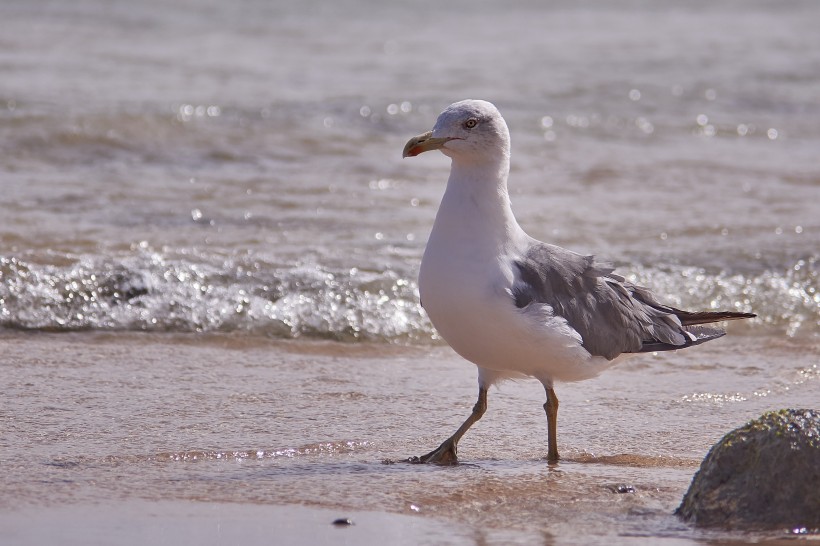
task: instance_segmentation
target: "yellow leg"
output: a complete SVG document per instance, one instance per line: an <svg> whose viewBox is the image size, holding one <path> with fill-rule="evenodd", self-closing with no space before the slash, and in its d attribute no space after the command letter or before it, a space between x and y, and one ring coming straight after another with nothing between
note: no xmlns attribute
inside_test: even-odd
<svg viewBox="0 0 820 546"><path fill-rule="evenodd" d="M553 388L545 386L547 397L544 407L546 413L548 424L548 463L557 463L559 459L557 444L557 418L559 403L558 399Z"/></svg>
<svg viewBox="0 0 820 546"><path fill-rule="evenodd" d="M480 386L478 399L470 415L454 434L442 443L438 448L427 454L420 457L412 457L407 461L415 463L432 463L445 465L457 463L457 446L458 442L471 426L481 418L487 409L487 388Z"/></svg>

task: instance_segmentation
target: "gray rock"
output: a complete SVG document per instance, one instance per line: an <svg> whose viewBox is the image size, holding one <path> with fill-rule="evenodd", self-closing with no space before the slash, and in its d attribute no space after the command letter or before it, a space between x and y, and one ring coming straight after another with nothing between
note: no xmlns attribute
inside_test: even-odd
<svg viewBox="0 0 820 546"><path fill-rule="evenodd" d="M700 526L718 526L736 529L820 529L820 411L786 409L767 413L723 437L708 453L676 513L686 520Z"/></svg>

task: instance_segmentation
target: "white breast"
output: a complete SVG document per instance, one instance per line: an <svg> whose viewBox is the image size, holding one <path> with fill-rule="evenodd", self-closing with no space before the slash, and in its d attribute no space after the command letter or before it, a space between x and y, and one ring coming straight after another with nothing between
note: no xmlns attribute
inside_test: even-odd
<svg viewBox="0 0 820 546"><path fill-rule="evenodd" d="M535 304L521 310L515 306L512 290L516 274L514 261L526 247L530 239L513 219L504 226L492 225L493 218L477 213L470 201L446 193L424 254L419 275L419 288L422 304L438 332L457 353L482 368L495 371L501 377L532 376L544 381L560 380L571 381L593 377L611 364L606 359L591 356L581 345L581 338L562 318L554 316L549 306Z"/></svg>

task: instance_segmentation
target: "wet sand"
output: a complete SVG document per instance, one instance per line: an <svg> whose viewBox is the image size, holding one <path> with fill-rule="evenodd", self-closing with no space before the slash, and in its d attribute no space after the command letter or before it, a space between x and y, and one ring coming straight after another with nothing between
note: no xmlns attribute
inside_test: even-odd
<svg viewBox="0 0 820 546"><path fill-rule="evenodd" d="M498 543L695 543L738 538L734 535L696 531L672 515L707 449L724 433L771 408L817 406L818 347L809 341L733 335L699 350L637 357L588 382L560 385L559 443L564 459L556 467L545 464L546 431L541 388L534 382L507 383L490 392L488 413L461 442L459 467L409 465L401 460L433 448L462 421L475 400L475 371L446 348L269 340L245 337L100 333L49 334L6 331L0 338L0 362L4 379L0 460L4 470L0 535L15 544L40 544L51 534L81 543L149 541L227 543L279 533L276 544L357 543L371 531L393 543L467 544ZM329 524L337 517L354 517L354 529L335 529ZM221 534L202 530L220 524Z"/></svg>
<svg viewBox="0 0 820 546"><path fill-rule="evenodd" d="M7 546L54 543L65 546L116 545L123 546L181 544L226 545L254 543L296 546L315 544L354 544L358 546L406 545L418 546L507 544L516 545L590 544L596 542L583 532L559 538L547 532L523 531L470 525L444 520L380 512L360 512L292 505L266 505L132 500L102 505L71 505L23 510L0 514L0 540ZM633 544L688 545L702 541L730 546L748 543L742 535L711 537L704 533L699 539L670 536L611 536L600 541L617 546ZM757 543L771 545L794 545L794 540L757 536ZM332 524L338 519L346 519L353 524L342 526Z"/></svg>
<svg viewBox="0 0 820 546"><path fill-rule="evenodd" d="M65 546L85 546L95 544L141 545L190 544L229 544L252 543L285 545L320 544L355 544L363 546L390 544L400 545L423 544L470 544L469 529L465 526L429 519L378 512L350 512L293 505L283 506L169 501L131 500L104 505L69 505L57 507L32 509L0 515L0 540L5 544L61 544ZM516 537L514 532L490 531L481 535L503 540ZM347 519L354 525L340 526L332 524L337 519Z"/></svg>

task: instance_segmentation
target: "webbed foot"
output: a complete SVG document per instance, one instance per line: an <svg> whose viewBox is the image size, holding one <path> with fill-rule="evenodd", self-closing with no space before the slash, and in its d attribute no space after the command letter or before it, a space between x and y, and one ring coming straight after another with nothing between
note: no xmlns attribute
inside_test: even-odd
<svg viewBox="0 0 820 546"><path fill-rule="evenodd" d="M442 443L438 448L420 457L415 456L407 459L407 462L418 464L426 464L426 463L442 465L453 465L458 463L456 443L450 438Z"/></svg>

